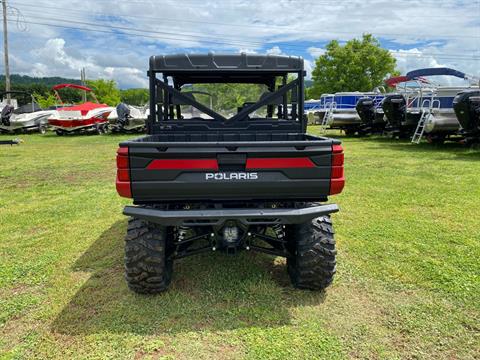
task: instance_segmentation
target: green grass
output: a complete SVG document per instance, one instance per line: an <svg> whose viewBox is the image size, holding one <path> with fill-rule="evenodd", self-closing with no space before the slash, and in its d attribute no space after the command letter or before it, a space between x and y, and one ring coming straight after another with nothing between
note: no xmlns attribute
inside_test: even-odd
<svg viewBox="0 0 480 360"><path fill-rule="evenodd" d="M334 217L338 248L338 275L333 285L324 293L295 290L289 285L284 260L258 254L240 254L236 258L214 253L185 259L175 263L175 276L170 291L159 296L139 296L128 290L123 279L123 236L127 222L120 212L127 201L117 197L114 186L116 145L131 136L92 136L58 137L50 134L21 136L26 141L19 146L0 148L0 358L177 359L343 359L480 359L480 152L449 144L438 147L378 138L344 138L347 184L343 194L332 199L342 207Z"/></svg>

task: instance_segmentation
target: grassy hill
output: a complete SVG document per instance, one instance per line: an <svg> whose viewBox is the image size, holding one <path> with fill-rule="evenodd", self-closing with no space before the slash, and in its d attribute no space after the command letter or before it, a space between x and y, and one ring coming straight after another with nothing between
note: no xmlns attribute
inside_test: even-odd
<svg viewBox="0 0 480 360"><path fill-rule="evenodd" d="M16 85L23 86L37 84L45 86L49 88L57 84L64 83L71 83L80 84L80 80L66 78L60 77L34 77L23 75L14 74L10 76L11 80L12 86L13 89ZM3 90L5 86L5 76L0 74L0 88Z"/></svg>

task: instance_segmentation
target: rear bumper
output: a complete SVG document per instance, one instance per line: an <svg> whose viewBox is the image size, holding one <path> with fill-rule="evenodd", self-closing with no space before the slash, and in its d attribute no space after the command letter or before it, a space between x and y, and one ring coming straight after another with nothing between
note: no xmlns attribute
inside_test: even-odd
<svg viewBox="0 0 480 360"><path fill-rule="evenodd" d="M124 208L123 214L167 226L220 226L228 220L235 220L247 225L291 224L298 224L306 222L314 218L332 213L338 212L340 208L335 204L328 204L324 205L295 209L297 208L263 209L232 209L184 210L163 210L151 208L128 206Z"/></svg>

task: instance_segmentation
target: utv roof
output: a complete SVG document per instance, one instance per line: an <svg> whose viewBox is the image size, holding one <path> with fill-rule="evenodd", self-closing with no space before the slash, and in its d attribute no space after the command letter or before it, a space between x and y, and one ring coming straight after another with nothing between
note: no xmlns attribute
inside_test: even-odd
<svg viewBox="0 0 480 360"><path fill-rule="evenodd" d="M221 73L244 72L269 72L282 73L303 71L303 59L299 57L272 55L263 55L240 53L242 54L210 54L183 54L152 56L150 59L150 70L156 72L168 73L185 72L217 72Z"/></svg>

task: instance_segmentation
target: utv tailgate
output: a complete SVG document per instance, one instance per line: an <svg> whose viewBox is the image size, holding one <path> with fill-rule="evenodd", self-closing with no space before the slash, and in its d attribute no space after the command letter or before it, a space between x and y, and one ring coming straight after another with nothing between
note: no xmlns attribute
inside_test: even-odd
<svg viewBox="0 0 480 360"><path fill-rule="evenodd" d="M147 137L121 144L120 152L124 156L128 156L128 172L123 175L124 181L128 178L131 194L136 203L172 201L219 200L303 200L324 200L329 194L336 193L343 185L343 156L339 141L300 134L296 135L302 140L270 141L230 141L206 142L180 141L156 141L159 137Z"/></svg>

